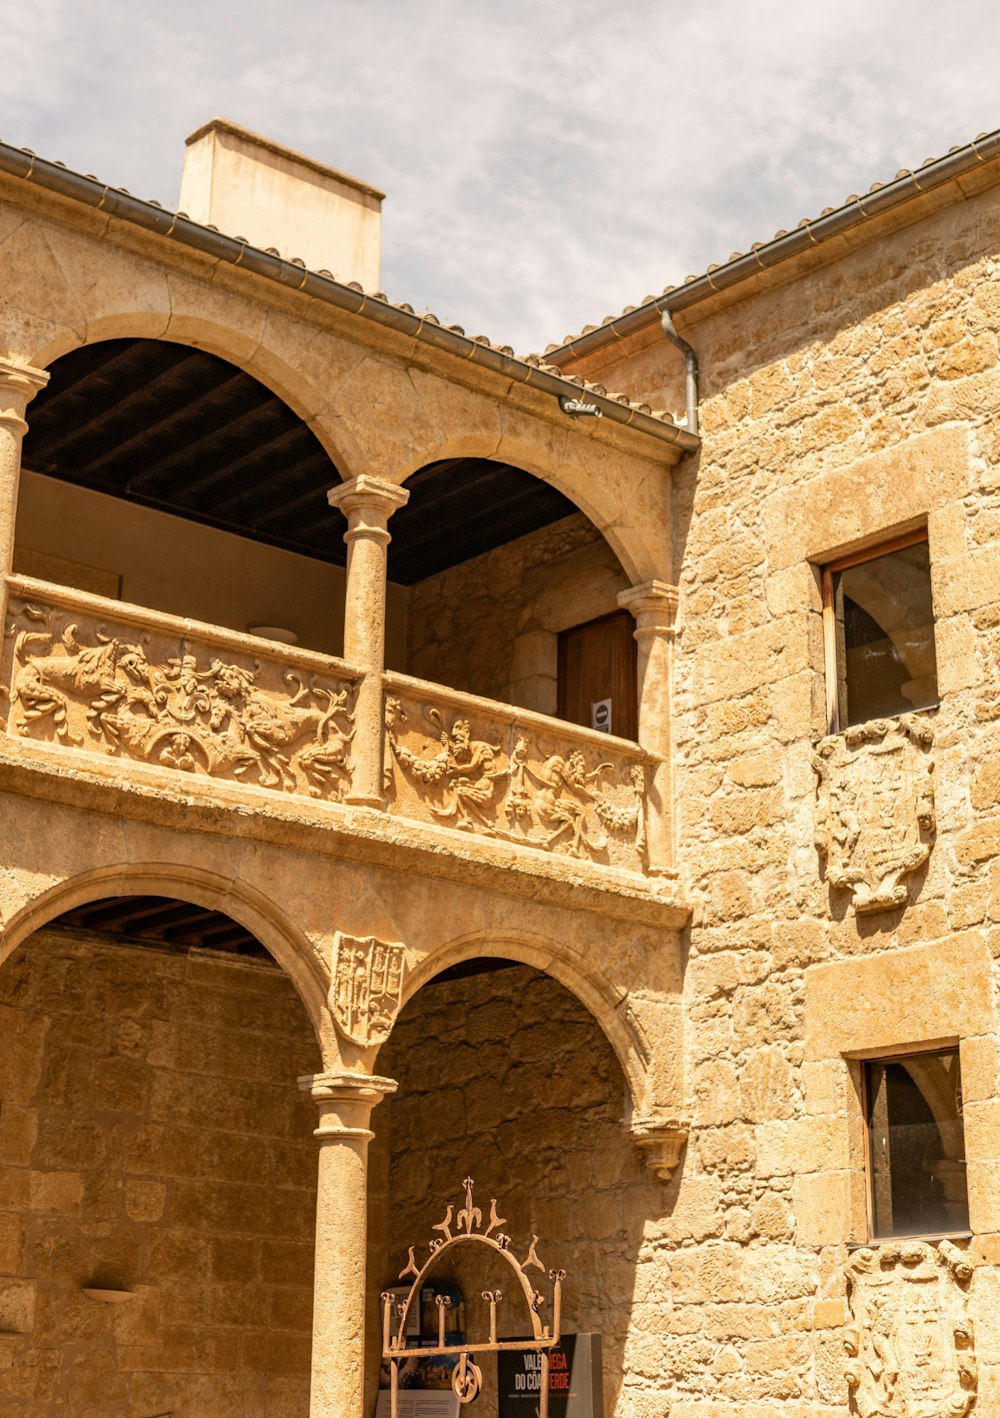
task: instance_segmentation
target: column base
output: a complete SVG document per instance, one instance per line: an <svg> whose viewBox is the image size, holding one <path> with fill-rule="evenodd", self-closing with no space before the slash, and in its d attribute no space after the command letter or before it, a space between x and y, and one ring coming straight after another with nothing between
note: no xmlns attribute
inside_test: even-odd
<svg viewBox="0 0 1000 1418"><path fill-rule="evenodd" d="M345 794L342 801L347 805L370 807L379 811L384 811L386 807L386 799L379 794L350 793Z"/></svg>

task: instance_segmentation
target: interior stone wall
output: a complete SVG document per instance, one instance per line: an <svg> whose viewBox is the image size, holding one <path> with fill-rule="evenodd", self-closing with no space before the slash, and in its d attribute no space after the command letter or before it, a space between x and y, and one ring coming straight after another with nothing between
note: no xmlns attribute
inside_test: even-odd
<svg viewBox="0 0 1000 1418"><path fill-rule="evenodd" d="M19 1418L138 1418L167 1414L192 1418L307 1418L316 1164L314 1104L297 1089L296 1077L318 1068L318 1051L302 1005L277 965L204 953L183 955L50 931L36 934L0 968L0 1408ZM104 1304L81 1293L83 1285L130 1290L134 1297L123 1304Z"/></svg>
<svg viewBox="0 0 1000 1418"><path fill-rule="evenodd" d="M414 676L541 712L556 712L556 632L617 610L616 594L630 584L616 557L595 526L581 514L574 515L417 583L410 589L407 618L408 670Z"/></svg>
<svg viewBox="0 0 1000 1418"><path fill-rule="evenodd" d="M557 982L526 966L426 986L404 1010L379 1058L379 1068L399 1080L399 1090L375 1115L379 1148L389 1154L383 1283L395 1283L412 1243L421 1262L449 1203L464 1205L463 1178L476 1179L475 1200L487 1220L493 1196L516 1254L524 1260L534 1234L544 1266L565 1268L563 1330L603 1332L606 1416L633 1414L634 1387L642 1381L642 1351L655 1331L668 1272L663 1252L651 1240L662 1205L663 1187L649 1171L623 1123L625 1082L609 1044L583 1005ZM514 1294L515 1276L501 1261L499 1270L467 1265L458 1275L467 1302L467 1329L482 1334L488 1332L488 1312L480 1291L500 1287L505 1297L498 1310L500 1334L524 1335L528 1319ZM485 1418L496 1414L495 1366L485 1365L486 1391L475 1410ZM542 1293L552 1294L547 1276L532 1268L528 1273Z"/></svg>

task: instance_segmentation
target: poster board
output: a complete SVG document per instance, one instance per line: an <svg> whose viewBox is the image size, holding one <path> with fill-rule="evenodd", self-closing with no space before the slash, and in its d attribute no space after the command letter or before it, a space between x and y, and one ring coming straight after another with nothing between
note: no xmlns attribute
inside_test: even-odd
<svg viewBox="0 0 1000 1418"><path fill-rule="evenodd" d="M601 1334L597 1333L565 1334L559 1345L550 1350L549 1391L549 1418L604 1418ZM536 1418L541 1374L541 1355L531 1351L505 1351L498 1354L498 1418Z"/></svg>

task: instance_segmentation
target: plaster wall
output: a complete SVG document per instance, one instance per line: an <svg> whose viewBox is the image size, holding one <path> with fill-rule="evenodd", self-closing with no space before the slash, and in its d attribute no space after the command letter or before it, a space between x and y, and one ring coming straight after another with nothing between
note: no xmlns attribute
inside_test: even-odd
<svg viewBox="0 0 1000 1418"><path fill-rule="evenodd" d="M380 260L381 194L365 184L223 120L215 120L188 137L178 206L198 222L214 225L229 235L240 236L261 248L276 247L287 257L300 257L310 269L328 269L343 280L357 280L368 290L378 289Z"/></svg>
<svg viewBox="0 0 1000 1418"><path fill-rule="evenodd" d="M342 654L344 614L345 575L344 569L24 470L19 493L16 538L20 554L15 567L30 575L120 598L134 604L242 631L259 624L293 629L301 646L335 656ZM388 589L386 648L389 668L405 669L406 589L391 584ZM118 583L120 591L105 589Z"/></svg>
<svg viewBox="0 0 1000 1418"><path fill-rule="evenodd" d="M31 1418L129 1418L168 1411L226 1418L305 1418L308 1408L316 1165L314 1105L296 1089L296 1076L316 1068L316 1041L291 984L275 965L204 952L184 955L56 931L36 933L0 970L0 1399L4 1413ZM104 1304L81 1293L83 1285L132 1291L124 1304Z"/></svg>

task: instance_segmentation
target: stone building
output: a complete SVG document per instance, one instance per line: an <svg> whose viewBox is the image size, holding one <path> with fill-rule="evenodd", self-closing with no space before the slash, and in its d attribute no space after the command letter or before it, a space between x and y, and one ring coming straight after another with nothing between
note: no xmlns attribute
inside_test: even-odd
<svg viewBox="0 0 1000 1418"><path fill-rule="evenodd" d="M5 572L0 760L0 1385L6 1412L32 1418L373 1418L380 1343L379 1295L462 1203L471 1172L482 1212L495 1197L516 1251L564 1268L564 1327L603 1334L606 1418L923 1418L1000 1411L1000 1116L994 955L1000 948L1000 367L1000 132L981 138L548 350L525 359L378 294L379 192L219 119L191 137L178 213L0 145L0 554ZM484 1325L477 1287L467 1284L469 1331ZM522 1334L523 1318L502 1310L500 1334ZM489 1371L478 1412L497 1412Z"/></svg>

